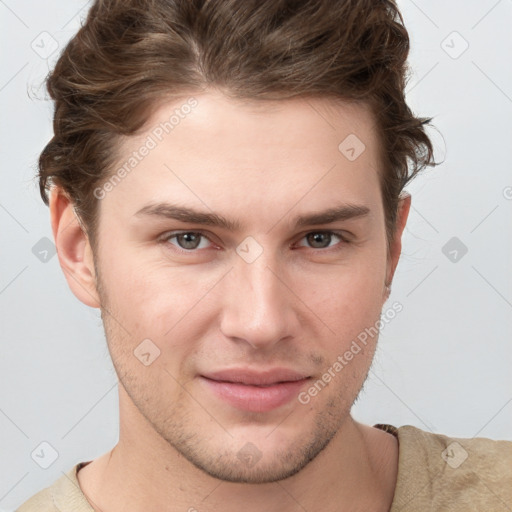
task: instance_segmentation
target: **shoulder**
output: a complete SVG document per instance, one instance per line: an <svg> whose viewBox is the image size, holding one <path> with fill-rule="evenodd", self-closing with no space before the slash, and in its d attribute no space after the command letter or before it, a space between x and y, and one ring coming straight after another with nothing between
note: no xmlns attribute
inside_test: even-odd
<svg viewBox="0 0 512 512"><path fill-rule="evenodd" d="M16 509L16 512L54 512L58 510L55 506L52 500L51 493L51 486L40 491L22 504L21 506Z"/></svg>
<svg viewBox="0 0 512 512"><path fill-rule="evenodd" d="M76 473L83 463L79 463L66 473L65 473L50 486L38 492L16 509L16 512L65 512L69 510L76 512L95 512L87 501L80 488Z"/></svg>
<svg viewBox="0 0 512 512"><path fill-rule="evenodd" d="M397 484L393 503L397 510L458 510L473 511L479 510L508 511L512 506L512 441L498 441L485 438L462 438L432 433L408 425L397 428L397 434L399 445L399 463Z"/></svg>

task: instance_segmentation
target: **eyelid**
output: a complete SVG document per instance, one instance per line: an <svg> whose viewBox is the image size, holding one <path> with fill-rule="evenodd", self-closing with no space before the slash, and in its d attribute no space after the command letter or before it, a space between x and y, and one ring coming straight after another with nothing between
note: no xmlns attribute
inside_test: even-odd
<svg viewBox="0 0 512 512"><path fill-rule="evenodd" d="M325 229L318 229L316 230L310 230L305 232L300 235L298 242L302 240L307 236L311 234L324 233L334 235L340 239L340 242L339 242L333 246L324 248L317 248L305 246L298 246L301 247L305 247L306 249L310 249L314 251L320 251L325 252L331 250L336 250L339 246L343 246L350 243L350 239L349 238L344 231L340 231Z"/></svg>
<svg viewBox="0 0 512 512"><path fill-rule="evenodd" d="M186 230L177 230L165 232L165 233L158 237L158 241L164 243L168 243L173 246L173 250L188 254L198 252L205 249L184 249L176 245L169 242L170 239L183 234L191 233L199 235L208 240L212 244L216 245L210 236L206 234L200 230L195 230L191 229Z"/></svg>
<svg viewBox="0 0 512 512"><path fill-rule="evenodd" d="M340 239L340 242L331 247L321 248L317 248L305 246L298 246L301 247L305 247L306 249L310 249L316 252L319 251L326 252L330 250L335 250L335 249L350 243L349 237L347 237L346 232L326 229L318 229L312 230L305 231L299 235L296 244L310 234L323 233L334 235ZM184 229L180 230L175 230L166 232L157 238L161 242L169 242L170 239L181 234L191 233L199 235L208 240L210 244L217 245L209 234L207 234L200 230L188 229ZM181 248L177 245L171 244L175 250L188 254L205 250L205 248L201 249L189 249L189 250Z"/></svg>

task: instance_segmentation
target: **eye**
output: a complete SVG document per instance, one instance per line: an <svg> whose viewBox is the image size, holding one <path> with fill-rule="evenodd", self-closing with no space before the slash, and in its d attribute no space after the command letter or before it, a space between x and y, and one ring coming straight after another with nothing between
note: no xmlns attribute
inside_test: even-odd
<svg viewBox="0 0 512 512"><path fill-rule="evenodd" d="M304 236L302 240L305 240L308 245L303 243L299 243L300 246L308 246L315 249L323 249L332 247L338 245L339 241L347 242L341 235L330 231L319 231L315 232L311 232Z"/></svg>
<svg viewBox="0 0 512 512"><path fill-rule="evenodd" d="M176 246L180 249L187 251L193 251L196 249L201 249L206 248L210 245L210 240L200 232L190 232L186 232L172 233L165 236L162 240L170 243Z"/></svg>

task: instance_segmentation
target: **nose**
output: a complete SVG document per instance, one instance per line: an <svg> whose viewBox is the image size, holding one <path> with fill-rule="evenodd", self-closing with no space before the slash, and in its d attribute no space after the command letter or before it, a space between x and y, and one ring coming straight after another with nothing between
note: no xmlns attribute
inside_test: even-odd
<svg viewBox="0 0 512 512"><path fill-rule="evenodd" d="M235 262L235 266L226 278L222 292L222 308L220 326L222 333L230 339L244 342L256 349L270 348L285 339L298 335L298 318L293 306L294 296L284 275L275 264L262 255L255 262L247 263L241 259Z"/></svg>

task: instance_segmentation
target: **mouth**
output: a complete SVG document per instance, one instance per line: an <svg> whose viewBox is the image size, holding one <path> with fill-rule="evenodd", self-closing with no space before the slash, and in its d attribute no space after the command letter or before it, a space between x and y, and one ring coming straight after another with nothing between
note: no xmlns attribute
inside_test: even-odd
<svg viewBox="0 0 512 512"><path fill-rule="evenodd" d="M285 405L298 396L300 390L310 380L311 376L295 371L279 368L259 372L248 369L234 369L212 372L199 376L201 381L210 393L223 402L237 409L252 412L267 412Z"/></svg>

